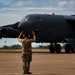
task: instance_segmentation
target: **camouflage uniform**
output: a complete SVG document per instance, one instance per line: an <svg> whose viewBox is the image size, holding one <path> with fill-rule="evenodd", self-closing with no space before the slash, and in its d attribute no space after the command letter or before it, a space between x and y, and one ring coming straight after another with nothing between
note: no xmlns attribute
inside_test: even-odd
<svg viewBox="0 0 75 75"><path fill-rule="evenodd" d="M23 64L23 68L24 72L29 72L30 68L30 63L32 60L32 56L31 43L35 41L33 39L29 39L25 40L26 39L21 39L20 41L22 44L22 51L23 49L22 56Z"/></svg>
<svg viewBox="0 0 75 75"><path fill-rule="evenodd" d="M28 71L30 70L30 63L32 60L32 53L27 52L23 52L22 54L23 66L23 70L27 72Z"/></svg>

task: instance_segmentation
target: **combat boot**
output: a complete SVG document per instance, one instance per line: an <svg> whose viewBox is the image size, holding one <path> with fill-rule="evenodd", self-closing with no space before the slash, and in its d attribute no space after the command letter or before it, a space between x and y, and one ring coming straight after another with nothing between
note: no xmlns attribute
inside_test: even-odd
<svg viewBox="0 0 75 75"><path fill-rule="evenodd" d="M27 74L27 71L24 71L23 74Z"/></svg>
<svg viewBox="0 0 75 75"><path fill-rule="evenodd" d="M32 74L32 73L28 71L27 74Z"/></svg>

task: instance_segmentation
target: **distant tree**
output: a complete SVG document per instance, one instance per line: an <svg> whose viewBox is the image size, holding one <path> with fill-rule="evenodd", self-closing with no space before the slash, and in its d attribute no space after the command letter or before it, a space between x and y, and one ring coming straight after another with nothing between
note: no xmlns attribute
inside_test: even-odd
<svg viewBox="0 0 75 75"><path fill-rule="evenodd" d="M4 49L9 49L9 46L5 45L1 48Z"/></svg>
<svg viewBox="0 0 75 75"><path fill-rule="evenodd" d="M18 45L14 45L10 46L10 49L21 49L21 45L17 44Z"/></svg>
<svg viewBox="0 0 75 75"><path fill-rule="evenodd" d="M16 45L9 46L5 45L2 47L0 47L0 49L6 49L4 50L13 49L21 49L21 45L18 44Z"/></svg>

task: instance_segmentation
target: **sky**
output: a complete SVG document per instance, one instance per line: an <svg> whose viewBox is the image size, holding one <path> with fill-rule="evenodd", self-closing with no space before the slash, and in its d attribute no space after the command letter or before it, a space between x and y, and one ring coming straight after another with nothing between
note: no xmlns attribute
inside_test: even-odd
<svg viewBox="0 0 75 75"><path fill-rule="evenodd" d="M0 0L0 26L11 24L16 22L21 21L22 18L28 14L43 14L48 13L46 14L53 13L60 15L74 15L75 13L75 0ZM12 39L13 38L8 39L7 37L7 39L3 38L4 39L0 39L0 43L1 41L0 46L0 47L4 45L10 45L8 46L16 44L20 44L17 39L18 38ZM32 46L37 46L38 44L33 43Z"/></svg>

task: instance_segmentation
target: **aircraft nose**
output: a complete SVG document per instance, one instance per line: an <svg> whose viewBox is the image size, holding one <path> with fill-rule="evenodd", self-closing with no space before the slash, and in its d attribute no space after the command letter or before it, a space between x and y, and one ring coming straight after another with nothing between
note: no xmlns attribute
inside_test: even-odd
<svg viewBox="0 0 75 75"><path fill-rule="evenodd" d="M20 31L24 31L27 32L32 30L32 22L24 22L20 23L18 27Z"/></svg>

